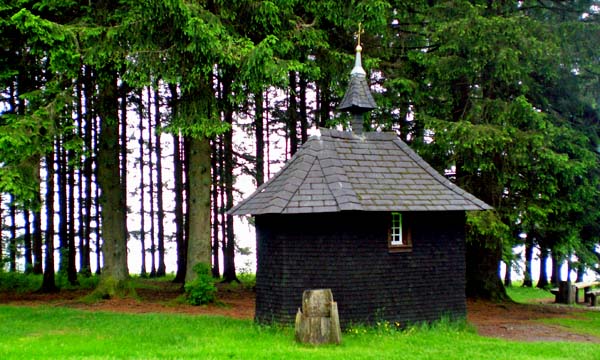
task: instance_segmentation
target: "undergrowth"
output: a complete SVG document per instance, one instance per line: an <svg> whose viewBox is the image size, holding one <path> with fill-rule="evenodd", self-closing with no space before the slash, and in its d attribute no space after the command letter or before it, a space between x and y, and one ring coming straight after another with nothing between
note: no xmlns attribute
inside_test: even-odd
<svg viewBox="0 0 600 360"><path fill-rule="evenodd" d="M375 323L370 325L360 324L351 324L343 331L350 335L370 334L374 335L391 334L396 334L407 335L416 332L428 332L449 333L468 332L475 333L476 329L464 319L455 319L445 316L439 320L431 322L422 322L406 325L399 322L392 322L385 320L376 321Z"/></svg>
<svg viewBox="0 0 600 360"><path fill-rule="evenodd" d="M197 275L196 279L189 283L185 284L184 288L188 298L188 302L193 305L200 305L215 302L217 289L214 283L216 279L212 278L210 265L201 262L196 264L193 268Z"/></svg>
<svg viewBox="0 0 600 360"><path fill-rule="evenodd" d="M10 272L0 271L0 291L5 292L14 292L21 293L34 292L40 289L42 284L43 278L43 274L37 274L18 272ZM78 275L76 284L72 284L69 282L66 274L60 272L55 275L55 281L56 285L60 290L93 289L98 285L99 277L95 275L88 276Z"/></svg>

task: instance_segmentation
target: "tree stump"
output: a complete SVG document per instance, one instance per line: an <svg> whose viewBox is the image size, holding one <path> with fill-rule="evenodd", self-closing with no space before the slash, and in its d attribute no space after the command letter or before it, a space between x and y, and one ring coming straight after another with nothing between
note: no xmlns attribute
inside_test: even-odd
<svg viewBox="0 0 600 360"><path fill-rule="evenodd" d="M302 304L302 309L298 309L295 322L295 332L296 340L301 343L307 343L315 345L329 343L340 344L341 340L341 333L337 303L333 301L332 293L330 289L316 289L303 291Z"/></svg>

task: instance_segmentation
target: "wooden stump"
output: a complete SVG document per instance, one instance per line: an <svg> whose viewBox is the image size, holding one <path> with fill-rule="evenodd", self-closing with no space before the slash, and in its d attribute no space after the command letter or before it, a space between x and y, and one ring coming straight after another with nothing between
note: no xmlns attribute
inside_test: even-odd
<svg viewBox="0 0 600 360"><path fill-rule="evenodd" d="M295 334L297 342L315 344L333 343L338 344L341 342L341 333L337 303L333 301L332 293L330 289L317 289L303 291L302 309L298 309L295 322Z"/></svg>

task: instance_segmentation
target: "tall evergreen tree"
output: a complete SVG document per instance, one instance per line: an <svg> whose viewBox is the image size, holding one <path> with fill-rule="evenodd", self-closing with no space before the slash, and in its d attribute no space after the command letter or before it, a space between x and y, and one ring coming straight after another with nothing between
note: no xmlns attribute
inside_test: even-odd
<svg viewBox="0 0 600 360"><path fill-rule="evenodd" d="M127 263L127 232L125 220L125 205L120 181L127 181L121 178L120 161L118 107L118 98L117 75L115 71L107 67L98 71L98 82L99 90L97 107L100 122L97 183L102 192L100 200L101 208L103 266L101 280L96 291L103 296L113 296L122 291L128 289L125 285L129 278Z"/></svg>
<svg viewBox="0 0 600 360"><path fill-rule="evenodd" d="M165 231L164 227L165 215L163 196L164 185L163 181L162 160L162 145L161 141L162 137L161 120L161 110L160 95L158 89L158 85L156 83L153 96L155 100L155 127L154 131L155 135L155 144L156 168L157 190L156 189L157 204L157 241L158 263L156 275L160 277L166 276L165 251Z"/></svg>
<svg viewBox="0 0 600 360"><path fill-rule="evenodd" d="M143 95L141 90L137 94L138 98L139 136L138 144L139 150L139 171L140 181L139 185L140 195L140 227L139 234L141 246L141 251L140 255L141 263L140 275L144 277L147 276L146 263L146 246L145 239L146 241L145 210L145 155L144 148L145 150L144 133L144 116Z"/></svg>
<svg viewBox="0 0 600 360"><path fill-rule="evenodd" d="M55 250L54 245L54 238L55 234L54 223L54 191L46 191L45 201L46 213L45 248L45 254L43 279L40 292L49 293L58 291L55 280L54 255ZM46 170L46 189L54 189L54 177L55 173L54 158L54 153L46 154L45 160Z"/></svg>

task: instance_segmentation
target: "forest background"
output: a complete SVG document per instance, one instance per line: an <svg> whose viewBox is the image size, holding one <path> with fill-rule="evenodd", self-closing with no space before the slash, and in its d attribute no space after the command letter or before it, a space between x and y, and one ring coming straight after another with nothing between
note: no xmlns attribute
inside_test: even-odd
<svg viewBox="0 0 600 360"><path fill-rule="evenodd" d="M55 271L62 273L73 283L94 271L102 274L98 291L110 297L126 287L130 271L157 277L166 274L165 248L172 243L176 250L176 282L191 281L195 275L191 268L198 262L212 263L213 275L228 281L236 280L236 242L233 218L225 213L239 197L237 179L246 174L259 187L318 127L348 127L348 116L335 111L348 82L359 22L362 26L363 60L378 107L364 122L374 131L393 131L449 179L494 207L493 211L467 214L467 295L493 298L506 296L498 271L499 263L514 264L513 247L525 246L524 285L544 287L559 281L563 264L579 278L587 271L598 271L599 251L600 55L600 3L596 1L390 1L376 0L354 1L201 1L165 0L132 1L2 0L0 4L0 180L2 231L0 251L4 271L17 271L17 264L24 263L24 271L44 274L43 291L56 291ZM140 270L128 268L128 243L139 253ZM541 260L538 279L532 279L531 261L536 248Z"/></svg>

